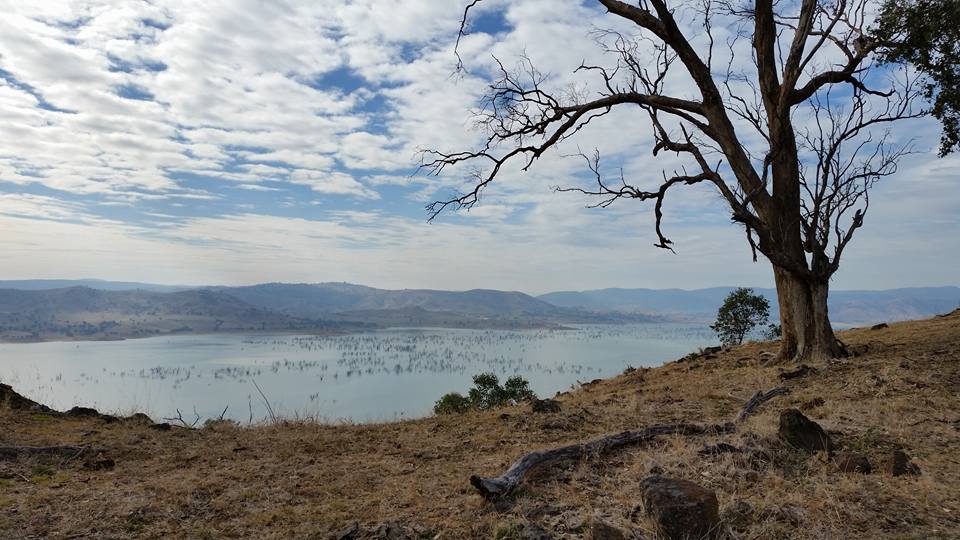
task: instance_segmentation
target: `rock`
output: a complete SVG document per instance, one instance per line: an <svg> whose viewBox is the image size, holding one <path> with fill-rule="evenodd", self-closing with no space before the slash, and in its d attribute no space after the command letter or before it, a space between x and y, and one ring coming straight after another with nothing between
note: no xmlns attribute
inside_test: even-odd
<svg viewBox="0 0 960 540"><path fill-rule="evenodd" d="M66 412L66 415L70 416L79 417L97 417L101 414L96 409L85 407L75 406Z"/></svg>
<svg viewBox="0 0 960 540"><path fill-rule="evenodd" d="M359 523L355 522L333 533L329 538L331 540L353 540L359 537L360 531Z"/></svg>
<svg viewBox="0 0 960 540"><path fill-rule="evenodd" d="M822 398L818 397L803 403L798 407L802 410L808 410L816 408L824 405L826 401Z"/></svg>
<svg viewBox="0 0 960 540"><path fill-rule="evenodd" d="M887 328L890 326L886 323L880 323L872 326L871 325L871 330L878 330Z"/></svg>
<svg viewBox="0 0 960 540"><path fill-rule="evenodd" d="M555 413L561 411L561 407L558 401L550 399L536 399L531 402L531 410L535 413Z"/></svg>
<svg viewBox="0 0 960 540"><path fill-rule="evenodd" d="M555 540L555 537L549 533L543 528L536 524L532 523L524 523L522 526L520 539L525 540Z"/></svg>
<svg viewBox="0 0 960 540"><path fill-rule="evenodd" d="M714 445L705 446L700 450L698 451L698 455L703 456L715 456L727 453L742 453L741 449L727 443L720 442Z"/></svg>
<svg viewBox="0 0 960 540"><path fill-rule="evenodd" d="M158 423L148 426L152 429L159 431L170 431L172 428L171 424L166 422Z"/></svg>
<svg viewBox="0 0 960 540"><path fill-rule="evenodd" d="M112 470L116 464L114 460L109 458L102 458L89 461L85 464L85 468L96 471L103 470Z"/></svg>
<svg viewBox="0 0 960 540"><path fill-rule="evenodd" d="M6 407L15 410L26 410L34 412L58 415L57 411L31 400L14 391L10 385L0 383L0 406Z"/></svg>
<svg viewBox="0 0 960 540"><path fill-rule="evenodd" d="M767 351L762 351L759 355L759 357L761 364L766 364L775 361L777 358L777 354L773 352Z"/></svg>
<svg viewBox="0 0 960 540"><path fill-rule="evenodd" d="M90 418L98 418L108 423L114 422L119 419L115 416L103 414L93 408L76 406L66 412L65 415L73 417Z"/></svg>
<svg viewBox="0 0 960 540"><path fill-rule="evenodd" d="M872 467L869 461L864 455L853 452L844 452L835 457L834 461L836 465L842 472L849 473L855 473L868 474L872 471Z"/></svg>
<svg viewBox="0 0 960 540"><path fill-rule="evenodd" d="M646 477L641 483L642 500L646 514L652 518L660 534L670 540L684 540L692 538L714 538L718 532L720 525L717 495L712 491L687 480L671 479L657 475Z"/></svg>
<svg viewBox="0 0 960 540"><path fill-rule="evenodd" d="M893 476L911 475L912 476L921 474L920 469L916 464L912 463L909 455L898 449L893 452L887 459L884 464L884 472Z"/></svg>
<svg viewBox="0 0 960 540"><path fill-rule="evenodd" d="M386 522L380 524L375 527L367 534L363 537L372 540L410 540L411 538L403 529L402 527L394 523Z"/></svg>
<svg viewBox="0 0 960 540"><path fill-rule="evenodd" d="M591 521L590 526L590 532L587 538L594 540L626 540L631 536L628 532L602 519L595 516Z"/></svg>
<svg viewBox="0 0 960 540"><path fill-rule="evenodd" d="M568 532L580 532L587 526L587 521L581 514L578 513L574 514L565 515L563 522L565 527Z"/></svg>
<svg viewBox="0 0 960 540"><path fill-rule="evenodd" d="M709 355L718 353L722 351L722 347L720 346L713 346L711 347L706 347L701 351L701 355Z"/></svg>
<svg viewBox="0 0 960 540"><path fill-rule="evenodd" d="M735 530L741 531L747 529L754 522L754 508L749 502L742 500L738 500L729 506L722 512L722 520Z"/></svg>
<svg viewBox="0 0 960 540"><path fill-rule="evenodd" d="M143 413L135 413L123 419L128 422L146 425L150 425L154 424L153 420L147 415Z"/></svg>
<svg viewBox="0 0 960 540"><path fill-rule="evenodd" d="M794 447L813 453L819 451L830 453L833 449L833 441L820 425L806 417L798 409L789 409L781 412L778 432L780 437Z"/></svg>
<svg viewBox="0 0 960 540"><path fill-rule="evenodd" d="M803 364L796 369L792 371L781 371L779 375L779 380L784 381L789 380L797 378L804 377L810 374L816 374L817 370L806 365L807 364Z"/></svg>

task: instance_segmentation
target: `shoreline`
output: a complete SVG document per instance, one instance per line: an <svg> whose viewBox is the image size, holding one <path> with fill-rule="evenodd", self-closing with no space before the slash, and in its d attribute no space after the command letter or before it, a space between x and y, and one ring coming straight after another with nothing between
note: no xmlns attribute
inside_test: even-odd
<svg viewBox="0 0 960 540"><path fill-rule="evenodd" d="M46 343L72 343L88 342L101 343L165 337L190 336L247 335L256 336L272 335L283 336L297 335L308 336L339 336L387 330L426 330L430 329L473 330L523 331L542 330L572 330L576 328L559 324L550 323L541 325L533 324L512 326L508 325L468 326L411 326L407 325L393 326L379 326L366 329L312 332L308 331L279 329L275 330L245 330L186 332L174 332L140 335L92 337L74 336L60 336L18 339L0 335L0 344L24 345ZM622 324L609 323L610 326L617 326ZM652 324L650 323L633 323L637 324Z"/></svg>

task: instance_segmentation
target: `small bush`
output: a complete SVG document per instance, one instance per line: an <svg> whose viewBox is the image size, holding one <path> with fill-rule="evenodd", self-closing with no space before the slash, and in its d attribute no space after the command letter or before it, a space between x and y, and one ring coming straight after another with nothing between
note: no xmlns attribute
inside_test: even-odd
<svg viewBox="0 0 960 540"><path fill-rule="evenodd" d="M496 408L510 403L536 399L536 395L529 387L529 382L520 376L509 377L501 387L498 377L493 373L476 374L473 378L474 387L470 389L466 397L456 392L447 394L435 403L434 410L435 414L445 414L462 413L472 409L485 410Z"/></svg>
<svg viewBox="0 0 960 540"><path fill-rule="evenodd" d="M434 410L435 414L457 414L466 412L471 409L471 400L459 393L453 392L445 395L435 403Z"/></svg>

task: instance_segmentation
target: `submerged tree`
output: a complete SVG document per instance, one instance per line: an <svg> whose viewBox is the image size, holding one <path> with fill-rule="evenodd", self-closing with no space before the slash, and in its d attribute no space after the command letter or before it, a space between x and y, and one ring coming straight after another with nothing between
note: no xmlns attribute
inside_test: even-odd
<svg viewBox="0 0 960 540"><path fill-rule="evenodd" d="M654 140L652 153L671 152L686 159L690 165L656 180L653 188L620 176L613 181L602 175L599 151L584 156L595 181L594 187L557 188L600 197L594 206L605 207L622 198L654 202L656 247L673 250L662 228L666 193L680 186L710 183L728 204L733 221L742 226L755 262L759 251L772 263L777 288L782 330L780 357L806 360L836 357L846 353L831 329L827 308L828 284L856 230L862 226L869 206L869 190L878 179L895 173L899 159L911 151L911 144L892 136L890 123L931 113L926 104L941 94L940 86L956 85L957 59L944 56L954 44L939 42L916 23L905 25L895 13L906 4L890 2L877 24L878 3L865 0L775 2L771 0L698 0L670 5L666 0L641 0L638 5L614 0L596 0L614 17L632 24L632 30L596 30L596 42L609 57L608 65L580 65L576 72L595 81L598 90L556 90L526 57L516 70L499 63L500 77L492 83L478 116L487 138L481 148L454 152L425 150L421 166L436 175L452 165L475 163L472 187L465 193L427 206L432 219L447 208L472 208L485 188L512 163L527 171L538 158L617 108L637 107L646 113ZM956 90L937 118L944 119L944 153L956 146ZM909 38L938 53L921 59L910 55ZM736 29L728 38L716 40L714 29L721 25ZM473 0L465 10L459 37L463 37L471 10L480 0ZM694 90L687 96L667 91L683 86ZM952 10L951 20L929 23L948 27L958 22ZM958 0L930 0L951 7Z"/></svg>

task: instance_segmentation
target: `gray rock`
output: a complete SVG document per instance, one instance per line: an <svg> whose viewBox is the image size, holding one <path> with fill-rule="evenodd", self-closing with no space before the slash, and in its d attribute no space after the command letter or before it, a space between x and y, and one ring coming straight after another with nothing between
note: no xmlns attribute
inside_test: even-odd
<svg viewBox="0 0 960 540"><path fill-rule="evenodd" d="M864 455L853 452L843 452L834 458L834 463L842 472L868 474L872 471L872 467L868 459Z"/></svg>
<svg viewBox="0 0 960 540"><path fill-rule="evenodd" d="M754 507L749 502L742 500L738 500L729 506L722 512L722 520L735 530L740 531L746 530L754 521Z"/></svg>
<svg viewBox="0 0 960 540"><path fill-rule="evenodd" d="M588 538L592 540L626 540L630 537L630 533L598 517L594 517L591 521L590 528L590 532Z"/></svg>
<svg viewBox="0 0 960 540"><path fill-rule="evenodd" d="M884 464L884 471L893 476L902 476L907 475L914 476L920 474L920 469L916 464L912 463L909 455L898 449L893 452L887 459Z"/></svg>
<svg viewBox="0 0 960 540"><path fill-rule="evenodd" d="M682 540L706 538L714 538L720 530L719 505L715 492L692 482L655 475L645 478L641 483L642 500L646 514L652 518L660 535L669 540Z"/></svg>
<svg viewBox="0 0 960 540"><path fill-rule="evenodd" d="M537 399L531 402L531 410L535 413L555 413L561 411L561 407L558 401L550 399L545 399L541 400Z"/></svg>
<svg viewBox="0 0 960 540"><path fill-rule="evenodd" d="M798 409L788 409L781 413L779 423L779 436L794 447L813 453L819 451L831 452L833 448L833 441L820 425L806 417Z"/></svg>

